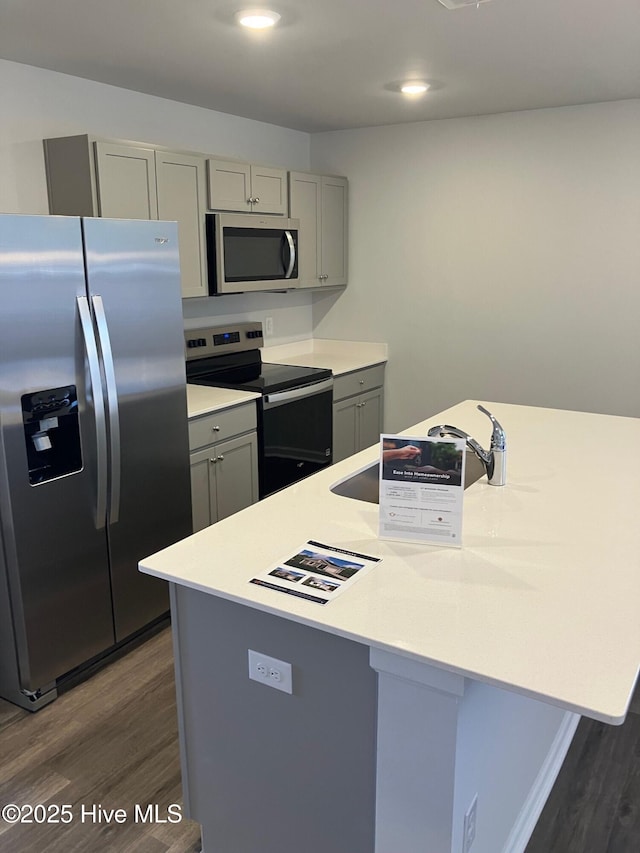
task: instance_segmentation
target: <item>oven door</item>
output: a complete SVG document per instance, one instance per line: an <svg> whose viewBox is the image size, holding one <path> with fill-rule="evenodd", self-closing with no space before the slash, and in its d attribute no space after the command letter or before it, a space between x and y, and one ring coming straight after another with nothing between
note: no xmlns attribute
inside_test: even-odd
<svg viewBox="0 0 640 853"><path fill-rule="evenodd" d="M262 402L262 422L260 456L260 495L261 499L331 464L332 460L332 424L333 378L307 386L265 395Z"/></svg>

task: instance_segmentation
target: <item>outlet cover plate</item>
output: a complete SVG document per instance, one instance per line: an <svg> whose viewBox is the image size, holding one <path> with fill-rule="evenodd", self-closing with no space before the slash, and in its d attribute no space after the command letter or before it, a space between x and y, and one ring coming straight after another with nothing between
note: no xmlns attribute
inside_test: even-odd
<svg viewBox="0 0 640 853"><path fill-rule="evenodd" d="M292 664L249 649L248 654L249 678L262 684L292 695Z"/></svg>
<svg viewBox="0 0 640 853"><path fill-rule="evenodd" d="M477 812L477 808L478 794L476 793L464 817L463 840L463 853L469 853L475 839L476 834Z"/></svg>

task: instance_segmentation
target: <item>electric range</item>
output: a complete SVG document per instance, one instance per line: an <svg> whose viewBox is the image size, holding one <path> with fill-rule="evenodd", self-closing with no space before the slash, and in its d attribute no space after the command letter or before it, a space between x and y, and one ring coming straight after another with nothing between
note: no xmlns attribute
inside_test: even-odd
<svg viewBox="0 0 640 853"><path fill-rule="evenodd" d="M263 363L260 348L263 342L262 326L258 321L188 330L185 334L187 382L194 384L257 392L261 395L257 402L258 426L259 495L261 499L331 464L332 460L332 423L333 377L330 369Z"/></svg>

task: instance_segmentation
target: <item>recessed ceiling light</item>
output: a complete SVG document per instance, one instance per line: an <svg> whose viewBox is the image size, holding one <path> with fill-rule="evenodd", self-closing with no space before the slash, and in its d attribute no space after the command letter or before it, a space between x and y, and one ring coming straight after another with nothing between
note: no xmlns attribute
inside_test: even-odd
<svg viewBox="0 0 640 853"><path fill-rule="evenodd" d="M237 22L243 26L254 29L263 29L274 26L280 19L280 14L271 10L259 8L252 8L243 10L237 13L235 17Z"/></svg>
<svg viewBox="0 0 640 853"><path fill-rule="evenodd" d="M425 93L429 88L429 84L423 82L413 81L405 83L400 86L400 91L406 95L419 95Z"/></svg>

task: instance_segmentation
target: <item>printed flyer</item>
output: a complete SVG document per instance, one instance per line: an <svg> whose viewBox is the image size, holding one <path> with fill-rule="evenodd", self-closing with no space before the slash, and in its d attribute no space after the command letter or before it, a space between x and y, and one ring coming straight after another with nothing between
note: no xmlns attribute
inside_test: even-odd
<svg viewBox="0 0 640 853"><path fill-rule="evenodd" d="M380 558L369 556L323 544L310 539L293 555L286 558L249 581L254 584L301 598L323 605L329 603L371 569L376 564L381 562Z"/></svg>
<svg viewBox="0 0 640 853"><path fill-rule="evenodd" d="M388 435L381 435L379 534L381 538L460 547L461 543L466 441L461 439L412 437Z"/></svg>

